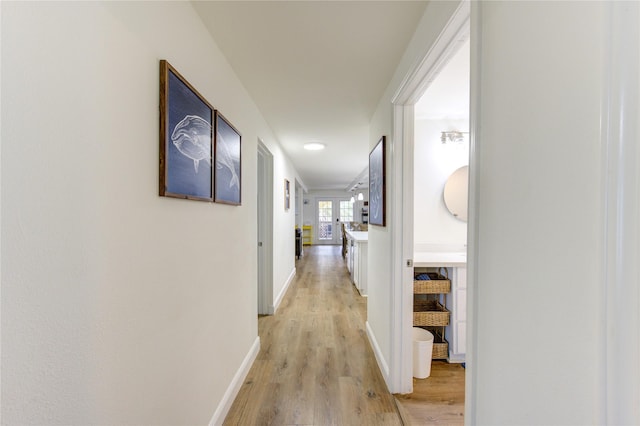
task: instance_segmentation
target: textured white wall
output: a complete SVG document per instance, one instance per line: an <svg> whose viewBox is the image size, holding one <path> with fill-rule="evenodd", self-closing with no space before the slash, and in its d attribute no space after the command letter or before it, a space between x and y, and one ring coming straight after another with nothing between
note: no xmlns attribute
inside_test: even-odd
<svg viewBox="0 0 640 426"><path fill-rule="evenodd" d="M606 10L602 2L484 2L473 5L478 31L472 34L479 46L471 56L479 55L478 66L472 66L472 81L478 81L475 94L478 104L472 115L477 114L477 220L471 269L476 274L469 282L475 298L475 337L470 365L474 373L473 405L476 416L466 420L471 424L557 424L570 425L603 424L605 350L603 268L602 147L600 137Z"/></svg>
<svg viewBox="0 0 640 426"><path fill-rule="evenodd" d="M295 273L295 205L295 184L297 173L277 142L273 142L269 144L265 143L274 157L274 186L273 215L274 219L273 230L273 256L274 260L273 277L273 297L274 303L281 296L285 286ZM291 208L286 212L284 208L284 182L286 178L290 183L291 198L290 202Z"/></svg>
<svg viewBox="0 0 640 426"><path fill-rule="evenodd" d="M457 219L448 211L444 201L443 193L446 182L450 175L460 167L468 164L469 154L468 138L462 143L452 143L442 144L440 139L441 131L452 129L461 129L466 132L468 128L468 120L416 120L414 130L415 136L414 155L414 246L416 251L427 250L428 245L447 245L461 247L467 244L467 229L466 222Z"/></svg>
<svg viewBox="0 0 640 426"><path fill-rule="evenodd" d="M188 2L2 2L2 421L8 424L203 424L209 422L232 378L257 337L256 240L256 141L261 136L276 158L275 194L280 193L285 175L293 182L296 174L280 154L269 128ZM158 60L167 59L242 132L242 206L238 207L158 197ZM275 248L291 252L290 260L276 268L280 277L293 270L293 220L275 206Z"/></svg>

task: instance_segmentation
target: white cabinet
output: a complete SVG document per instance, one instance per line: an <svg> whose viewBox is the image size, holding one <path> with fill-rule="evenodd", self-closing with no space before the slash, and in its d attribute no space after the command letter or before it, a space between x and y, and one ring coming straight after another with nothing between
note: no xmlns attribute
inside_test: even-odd
<svg viewBox="0 0 640 426"><path fill-rule="evenodd" d="M451 296L447 301L447 307L451 312L451 319L450 324L446 329L446 334L449 340L449 362L464 362L466 351L466 309L467 279L465 266L452 268L451 291Z"/></svg>
<svg viewBox="0 0 640 426"><path fill-rule="evenodd" d="M347 261L347 267L350 273L351 279L355 286L363 297L367 295L367 271L368 265L367 261L368 253L368 236L367 232L359 231L347 231L348 246Z"/></svg>
<svg viewBox="0 0 640 426"><path fill-rule="evenodd" d="M362 296L367 296L367 270L368 266L367 259L368 243L366 242L359 241L354 243L354 256L353 281L356 287Z"/></svg>

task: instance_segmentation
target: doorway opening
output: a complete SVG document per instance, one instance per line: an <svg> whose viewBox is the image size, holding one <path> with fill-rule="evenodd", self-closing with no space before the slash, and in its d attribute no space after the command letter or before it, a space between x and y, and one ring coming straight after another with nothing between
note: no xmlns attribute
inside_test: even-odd
<svg viewBox="0 0 640 426"><path fill-rule="evenodd" d="M411 332L433 339L430 350L414 351L411 398L398 397L399 404L405 406L413 421L421 422L428 416L442 423L461 426L464 420L467 317L466 312L467 281L466 277L468 172L469 158L469 114L470 44L468 39L452 55L415 105L413 119L413 223L407 224L413 231L413 280L410 284L413 312Z"/></svg>
<svg viewBox="0 0 640 426"><path fill-rule="evenodd" d="M392 319L392 352L390 370L390 384L395 393L407 394L413 392L413 353L414 261L416 257L414 210L416 182L414 172L415 136L415 106L447 64L470 38L470 2L462 2L442 32L436 42L428 51L423 59L401 86L393 100L394 108L394 150L397 154L392 157L394 174L392 180L392 213L393 227L396 231L393 236L393 279L395 283L393 293L395 314ZM447 128L438 128L437 138L443 137L441 132L451 130ZM443 202L440 195L434 202ZM446 245L440 240L440 249ZM419 216L416 220L423 221ZM468 383L464 386L469 389Z"/></svg>
<svg viewBox="0 0 640 426"><path fill-rule="evenodd" d="M428 329L435 336L433 360L447 360L450 363L464 363L466 350L466 274L469 140L470 58L470 40L466 40L451 57L415 105L414 114L414 222L413 226L414 244L414 277L421 272L434 272L451 282L448 291L435 296L415 295L413 300L434 299L449 312L449 318L439 326L415 321L413 325Z"/></svg>

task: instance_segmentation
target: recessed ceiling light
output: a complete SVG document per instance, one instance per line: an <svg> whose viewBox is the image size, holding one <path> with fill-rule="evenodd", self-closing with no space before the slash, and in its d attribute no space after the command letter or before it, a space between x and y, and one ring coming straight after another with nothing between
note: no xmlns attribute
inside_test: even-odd
<svg viewBox="0 0 640 426"><path fill-rule="evenodd" d="M304 145L304 149L313 151L325 149L325 145L321 143L317 143L313 142L315 143L308 143Z"/></svg>

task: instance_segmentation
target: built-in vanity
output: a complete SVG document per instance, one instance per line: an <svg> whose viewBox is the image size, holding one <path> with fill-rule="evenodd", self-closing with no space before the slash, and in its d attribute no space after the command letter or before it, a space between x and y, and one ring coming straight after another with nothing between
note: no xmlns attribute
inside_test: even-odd
<svg viewBox="0 0 640 426"><path fill-rule="evenodd" d="M367 296L367 274L368 240L368 232L364 231L358 231L346 230L347 244L347 252L346 256L347 266L352 281L362 296Z"/></svg>
<svg viewBox="0 0 640 426"><path fill-rule="evenodd" d="M414 306L420 306L419 299L424 298L431 297L439 302L433 312L427 327L435 337L433 359L446 359L450 362L464 362L466 350L466 251L442 251L435 247L433 251L414 252L414 276L428 272L430 276L435 278L434 290L418 290L415 296L418 301ZM450 282L450 286L436 287L439 279ZM421 281L414 281L414 288L424 288ZM414 310L414 322L422 318L421 314L416 315ZM426 323L422 322L414 325L422 326Z"/></svg>

